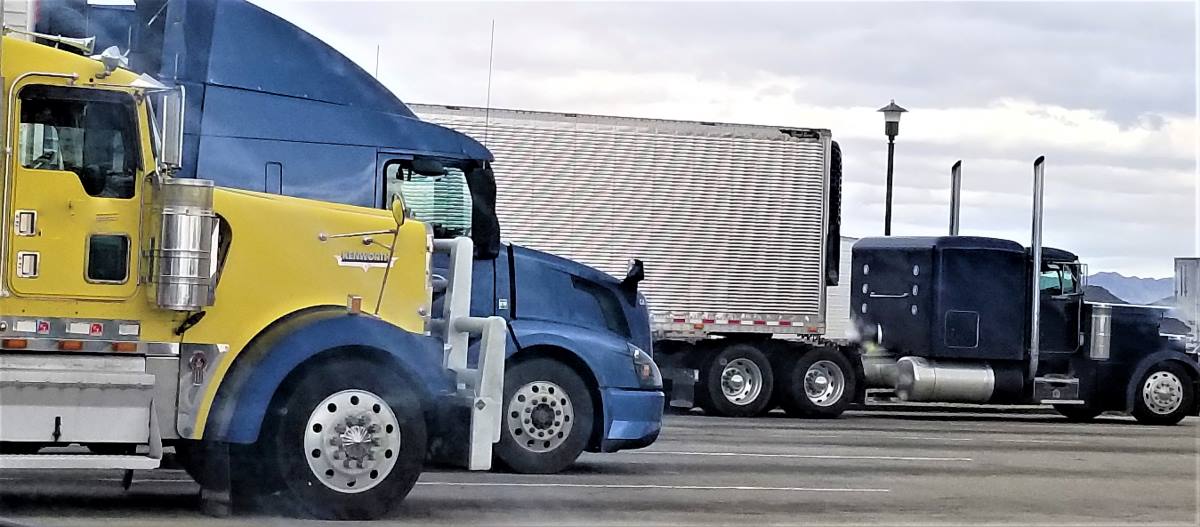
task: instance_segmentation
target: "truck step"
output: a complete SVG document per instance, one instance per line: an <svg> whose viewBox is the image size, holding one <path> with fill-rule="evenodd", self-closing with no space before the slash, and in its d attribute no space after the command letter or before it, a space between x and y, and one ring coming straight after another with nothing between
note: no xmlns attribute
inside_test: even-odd
<svg viewBox="0 0 1200 527"><path fill-rule="evenodd" d="M10 454L0 456L0 469L115 469L142 470L158 468L161 460L147 456L131 455L100 455L78 454Z"/></svg>
<svg viewBox="0 0 1200 527"><path fill-rule="evenodd" d="M1079 378L1064 376L1046 376L1035 378L1034 387L1034 399L1040 401L1044 404L1079 404L1072 402L1080 400Z"/></svg>

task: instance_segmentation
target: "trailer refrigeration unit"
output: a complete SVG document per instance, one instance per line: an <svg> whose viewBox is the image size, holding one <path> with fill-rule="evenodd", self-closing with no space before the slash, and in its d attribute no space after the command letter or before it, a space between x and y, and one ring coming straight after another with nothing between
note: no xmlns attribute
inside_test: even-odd
<svg viewBox="0 0 1200 527"><path fill-rule="evenodd" d="M1195 354L1186 353L1182 342L1160 333L1166 308L1085 302L1083 293L1086 270L1075 255L1063 250L1041 247L1043 159L1035 161L1034 219L1031 249L1009 240L969 236L864 238L855 245L852 258L851 309L863 341L866 381L870 388L892 388L903 400L935 402L1050 404L1069 419L1088 420L1105 411L1128 412L1145 424L1173 424L1199 411L1196 396L1200 375ZM957 206L951 213L951 232L957 231Z"/></svg>
<svg viewBox="0 0 1200 527"><path fill-rule="evenodd" d="M840 152L829 130L675 121L429 105L409 105L418 116L480 138L497 157L494 167L498 189L497 208L506 236L514 242L560 255L618 276L635 276L644 268L643 290L653 315L654 357L662 370L673 407L700 406L713 415L750 416L781 406L792 414L836 417L862 392L856 381L861 366L853 351L825 341L826 287L837 284L839 245Z"/></svg>

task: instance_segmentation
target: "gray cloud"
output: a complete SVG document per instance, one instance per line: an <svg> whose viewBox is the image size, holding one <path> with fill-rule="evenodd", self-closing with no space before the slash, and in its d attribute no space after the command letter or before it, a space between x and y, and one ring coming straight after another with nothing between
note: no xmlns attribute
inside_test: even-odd
<svg viewBox="0 0 1200 527"><path fill-rule="evenodd" d="M1195 116L1196 65L1194 6L1187 2L1075 3L672 3L416 3L255 0L302 26L372 70L376 44L382 47L381 79L404 100L482 106L486 100L489 28L496 20L495 65L491 101L497 106L572 112L633 113L637 116L823 126L796 108L867 112L893 98L910 109L897 146L896 232L916 234L940 233L945 223L949 164L962 158L966 167L964 229L1026 240L1032 158L1044 154L1048 157L1047 240L1092 259L1094 268L1163 276L1171 272L1170 258L1192 252L1196 158L1192 148L1178 146L1196 139L1177 127ZM882 135L869 136L834 127L846 153L846 226L852 235L881 233L885 147ZM982 115L965 111L991 108L1005 100L1029 102L1026 114L1039 125L972 121ZM913 133L935 110L967 112L945 124L964 133ZM1057 129L1046 125L1072 119L1050 111L1053 107L1089 111L1115 125L1110 129L1069 121ZM778 105L778 117L744 113L749 102ZM987 128L1004 132L1002 139L968 132ZM675 106L681 93L693 95L684 107Z"/></svg>

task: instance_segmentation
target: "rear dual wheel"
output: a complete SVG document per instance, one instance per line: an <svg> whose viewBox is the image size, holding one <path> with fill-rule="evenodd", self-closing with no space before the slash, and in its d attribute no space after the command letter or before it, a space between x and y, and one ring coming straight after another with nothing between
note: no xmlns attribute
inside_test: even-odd
<svg viewBox="0 0 1200 527"><path fill-rule="evenodd" d="M771 402L774 388L774 374L769 361L762 351L749 344L739 343L712 350L701 365L699 388L696 393L697 403L710 415L730 417L748 417L762 414Z"/></svg>
<svg viewBox="0 0 1200 527"><path fill-rule="evenodd" d="M854 371L848 359L840 352L827 348L814 348L797 357L784 361L785 367L781 379L787 379L781 384L780 402L785 411L792 416L814 418L834 418L840 416L850 404L856 389Z"/></svg>

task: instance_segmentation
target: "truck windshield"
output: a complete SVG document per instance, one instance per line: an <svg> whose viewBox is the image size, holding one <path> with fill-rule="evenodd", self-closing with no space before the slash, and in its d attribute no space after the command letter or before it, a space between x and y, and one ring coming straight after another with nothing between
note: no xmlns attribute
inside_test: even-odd
<svg viewBox="0 0 1200 527"><path fill-rule="evenodd" d="M50 86L30 86L21 90L21 102L18 157L22 167L30 169L69 171L77 175L86 193L92 196L125 199L133 197L135 176L138 165L138 145L136 139L133 101L127 94Z"/></svg>

